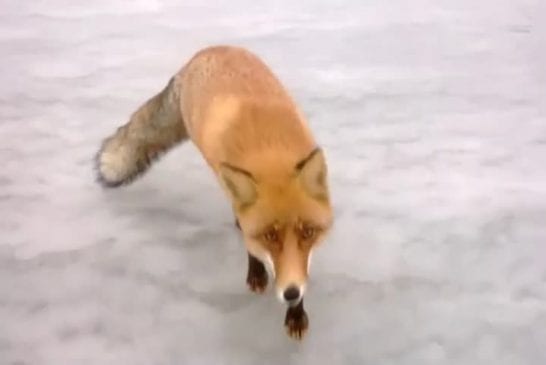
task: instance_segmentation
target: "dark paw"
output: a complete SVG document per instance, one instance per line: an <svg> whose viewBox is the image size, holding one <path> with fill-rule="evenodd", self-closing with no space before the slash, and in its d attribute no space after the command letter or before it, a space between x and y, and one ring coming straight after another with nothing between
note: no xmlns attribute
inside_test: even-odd
<svg viewBox="0 0 546 365"><path fill-rule="evenodd" d="M241 230L241 228L238 220L236 218L235 223L235 225L237 229Z"/></svg>
<svg viewBox="0 0 546 365"><path fill-rule="evenodd" d="M285 322L285 327L288 335L292 338L297 340L301 340L303 338L307 331L309 324L308 316L303 308L302 304L293 308L289 308L286 313Z"/></svg>
<svg viewBox="0 0 546 365"><path fill-rule="evenodd" d="M261 262L250 254L248 254L248 266L247 277L246 281L251 291L258 293L263 293L267 287L268 281L268 275L262 262Z"/></svg>
<svg viewBox="0 0 546 365"><path fill-rule="evenodd" d="M267 286L268 282L268 277L266 272L265 274L261 275L247 275L247 279L246 281L251 291L255 292L260 294L264 292Z"/></svg>

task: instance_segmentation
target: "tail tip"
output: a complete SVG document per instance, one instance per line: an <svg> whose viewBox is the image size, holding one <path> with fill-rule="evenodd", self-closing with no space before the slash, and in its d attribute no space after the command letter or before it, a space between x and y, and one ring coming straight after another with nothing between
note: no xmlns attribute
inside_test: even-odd
<svg viewBox="0 0 546 365"><path fill-rule="evenodd" d="M127 168L127 161L119 154L108 152L103 148L95 155L95 163L96 181L105 188L113 188L121 186L127 183L129 179L127 177L128 173Z"/></svg>

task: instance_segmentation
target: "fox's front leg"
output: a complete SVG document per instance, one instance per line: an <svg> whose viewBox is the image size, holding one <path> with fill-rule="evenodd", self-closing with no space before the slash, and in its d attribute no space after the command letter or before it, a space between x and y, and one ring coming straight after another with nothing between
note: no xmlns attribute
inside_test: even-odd
<svg viewBox="0 0 546 365"><path fill-rule="evenodd" d="M308 328L309 324L307 313L305 311L302 298L296 306L288 308L286 313L285 320L285 326L289 336L295 339L299 340L303 338Z"/></svg>
<svg viewBox="0 0 546 365"><path fill-rule="evenodd" d="M246 281L251 291L258 293L263 293L267 286L268 280L268 276L267 272L263 263L255 257L248 253L248 268L247 277Z"/></svg>
<svg viewBox="0 0 546 365"><path fill-rule="evenodd" d="M265 267L262 262L255 257L248 253L248 268L246 281L251 291L258 293L263 293L267 287L268 279L268 275L266 271ZM235 226L240 230L241 230L240 224L236 218L235 222Z"/></svg>
<svg viewBox="0 0 546 365"><path fill-rule="evenodd" d="M268 279L268 275L265 267L262 262L255 257L248 253L248 268L246 281L251 291L258 293L263 293L267 287ZM241 230L240 224L236 218L235 222L235 226L240 230Z"/></svg>

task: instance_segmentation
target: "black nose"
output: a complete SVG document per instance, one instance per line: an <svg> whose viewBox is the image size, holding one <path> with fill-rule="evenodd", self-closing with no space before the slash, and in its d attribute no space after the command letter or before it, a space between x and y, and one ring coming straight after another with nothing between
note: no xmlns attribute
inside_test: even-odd
<svg viewBox="0 0 546 365"><path fill-rule="evenodd" d="M290 286L284 291L283 295L285 300L288 301L293 301L299 298L300 294L300 292L298 288L294 286Z"/></svg>

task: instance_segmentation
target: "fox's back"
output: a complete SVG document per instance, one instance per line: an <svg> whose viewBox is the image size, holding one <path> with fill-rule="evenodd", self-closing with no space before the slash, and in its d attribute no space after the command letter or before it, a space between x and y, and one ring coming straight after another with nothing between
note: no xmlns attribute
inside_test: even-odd
<svg viewBox="0 0 546 365"><path fill-rule="evenodd" d="M287 96L281 84L265 64L256 56L247 50L241 48L229 46L217 46L203 49L192 57L184 67L182 76L184 85L189 88L183 91L182 97L184 106L196 108L196 104L220 95L229 94L240 96L258 96L270 98L286 99Z"/></svg>
<svg viewBox="0 0 546 365"><path fill-rule="evenodd" d="M184 120L190 136L203 153L213 169L220 159L242 164L251 169L254 162L248 160L251 153L263 164L263 158L269 153L275 155L282 151L293 155L296 160L300 154L305 155L314 144L307 127L293 100L277 78L262 60L247 50L236 47L218 46L204 49L195 55L184 67L179 75L181 108ZM291 145L302 151L291 151ZM266 144L270 151L263 150ZM263 152L259 157L256 152ZM245 161L240 160L246 156Z"/></svg>

